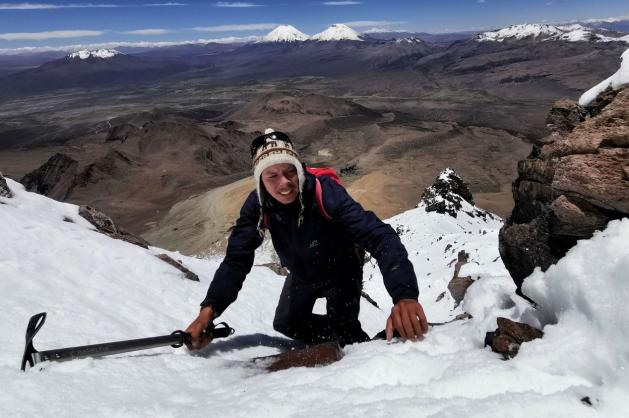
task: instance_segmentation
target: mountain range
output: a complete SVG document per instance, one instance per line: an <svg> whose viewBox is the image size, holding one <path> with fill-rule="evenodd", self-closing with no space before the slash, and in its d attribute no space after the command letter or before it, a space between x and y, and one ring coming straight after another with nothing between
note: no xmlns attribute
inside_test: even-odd
<svg viewBox="0 0 629 418"><path fill-rule="evenodd" d="M337 24L311 37L288 25L279 26L258 41L245 44L212 44L184 45L150 49L142 52L112 52L106 49L98 51L82 50L28 69L23 68L38 61L32 56L23 61L13 58L0 58L6 64L0 75L0 98L12 97L70 88L120 87L171 80L200 79L210 83L239 82L301 76L348 77L357 73L377 75L387 72L394 80L404 71L411 87L433 87L441 84L439 74L449 73L452 68L442 66L444 56L458 55L457 67L464 68L503 65L507 63L531 61L542 55L550 57L555 49L572 50L576 53L585 49L581 44L587 44L598 54L606 55L603 50L620 48L629 41L629 35L575 24L562 26L542 25L516 25L491 32L486 32L463 39L455 36L446 42L420 34L360 34L345 25ZM519 80L546 76L542 74L514 74L506 79ZM7 75L11 68L22 70ZM42 59L49 59L52 53L48 52ZM82 54L86 59L71 59ZM431 80L426 80L425 75L431 73ZM606 57L595 57L604 63ZM479 43L487 44L479 48Z"/></svg>

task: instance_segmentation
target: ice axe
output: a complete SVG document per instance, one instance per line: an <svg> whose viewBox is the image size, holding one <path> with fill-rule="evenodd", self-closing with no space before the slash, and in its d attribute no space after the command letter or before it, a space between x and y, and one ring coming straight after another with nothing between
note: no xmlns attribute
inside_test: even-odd
<svg viewBox="0 0 629 418"><path fill-rule="evenodd" d="M25 348L21 364L21 370L25 371L27 362L31 368L36 364L45 361L65 361L90 357L97 357L147 349L170 345L175 348L190 344L191 337L189 333L179 330L175 331L169 335L88 345L42 351L36 350L33 345L33 339L45 322L47 313L43 312L31 317L27 327ZM202 334L203 337L208 337L213 339L226 337L234 333L234 329L230 327L224 322L214 325L211 321Z"/></svg>

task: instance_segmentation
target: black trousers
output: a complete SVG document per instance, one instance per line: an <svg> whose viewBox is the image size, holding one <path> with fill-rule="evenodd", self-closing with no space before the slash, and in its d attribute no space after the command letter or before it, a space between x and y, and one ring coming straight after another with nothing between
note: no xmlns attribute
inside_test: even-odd
<svg viewBox="0 0 629 418"><path fill-rule="evenodd" d="M313 283L307 283L289 274L285 281L276 310L273 325L275 330L289 337L309 344L330 341L337 341L341 346L358 342L369 341L369 337L362 329L358 318L362 285L362 271L360 275L356 274L346 280L339 280L337 284L329 281ZM320 298L326 298L327 315L320 315L312 313L315 301Z"/></svg>

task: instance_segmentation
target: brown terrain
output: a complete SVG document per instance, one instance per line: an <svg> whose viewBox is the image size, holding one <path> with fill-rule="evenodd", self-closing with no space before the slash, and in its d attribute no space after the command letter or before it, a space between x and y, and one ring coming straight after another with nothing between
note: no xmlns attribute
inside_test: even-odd
<svg viewBox="0 0 629 418"><path fill-rule="evenodd" d="M546 135L545 118L553 102L563 96L575 97L617 69L622 46L614 45L522 42L490 45L471 41L458 43L449 48L425 47L390 49L386 44L327 46L308 44L304 49L274 45L249 46L212 57L206 69L141 86L66 89L33 96L0 98L0 171L36 191L57 199L97 207L130 232L141 235L153 244L191 254L201 254L221 249L243 201L252 188L248 150L250 141L268 126L289 133L306 164L335 167L352 196L383 219L416 206L423 191L444 167L453 167L469 185L479 206L504 217L514 208L510 182L517 174L517 162L529 154L532 142ZM268 53L281 54L287 59L307 58L312 67L259 69L269 64ZM359 65L352 61L352 54L360 54Z"/></svg>

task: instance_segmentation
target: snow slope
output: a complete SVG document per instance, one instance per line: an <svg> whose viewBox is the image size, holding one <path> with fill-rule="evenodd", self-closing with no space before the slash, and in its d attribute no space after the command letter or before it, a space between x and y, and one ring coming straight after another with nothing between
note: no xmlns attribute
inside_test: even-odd
<svg viewBox="0 0 629 418"><path fill-rule="evenodd" d="M289 25L280 25L262 38L261 42L289 42L304 41L310 38L309 36L300 31L293 26Z"/></svg>
<svg viewBox="0 0 629 418"><path fill-rule="evenodd" d="M347 347L342 361L323 368L287 370L270 374L245 365L244 360L291 346L291 342L274 333L270 324L283 279L266 268L254 267L238 299L221 318L238 330L230 339L215 342L198 355L168 347L98 359L86 359L63 363L44 363L24 373L18 370L29 316L47 310L49 319L35 339L35 347L41 350L170 333L185 327L194 316L220 260L192 258L170 253L199 275L201 283L186 281L179 272L153 256L164 251L153 247L148 250L98 234L78 213L77 207L24 191L20 184L7 180L15 198L0 198L0 291L1 295L0 416L180 416L275 417L384 416L443 417L541 416L622 417L629 385L627 377L629 328L622 321L627 315L629 254L623 248L629 237L629 220L615 221L589 241L581 242L544 275L537 270L526 282L525 290L541 303L541 312L534 312L513 293L514 287L497 255L498 219L483 220L460 212L456 218L427 212L421 206L389 220L400 232L420 279L420 300L433 323L465 310L475 318L432 328L422 343L376 341ZM546 337L522 346L519 356L507 363L482 345L485 332L494 329L497 315L545 326ZM366 289L384 311L362 302L361 322L370 334L383 328L391 304L376 268L369 264L365 270ZM455 309L449 296L434 302L453 271L449 264L461 248L470 253L473 263L464 266L462 273L476 279L462 305ZM595 406L587 406L579 400L588 395Z"/></svg>
<svg viewBox="0 0 629 418"><path fill-rule="evenodd" d="M585 106L589 105L603 91L610 87L613 89L619 89L628 84L629 84L629 48L621 56L621 65L618 71L608 78L590 89L581 95L578 102L580 105Z"/></svg>
<svg viewBox="0 0 629 418"><path fill-rule="evenodd" d="M362 39L356 31L352 29L348 26L343 24L334 24L321 32L316 34L311 37L312 40L321 41L334 41L345 40L362 41Z"/></svg>

